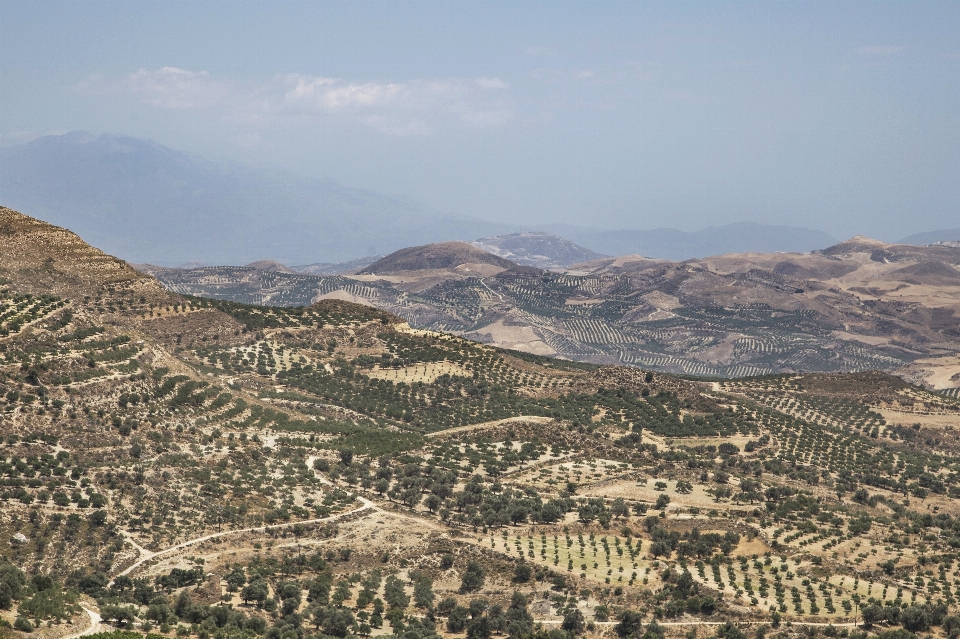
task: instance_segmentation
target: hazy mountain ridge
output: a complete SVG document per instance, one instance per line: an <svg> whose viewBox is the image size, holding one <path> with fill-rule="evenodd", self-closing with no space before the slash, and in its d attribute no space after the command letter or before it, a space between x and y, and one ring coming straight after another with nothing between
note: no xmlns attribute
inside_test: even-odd
<svg viewBox="0 0 960 639"><path fill-rule="evenodd" d="M309 264L322 257L330 261L345 261L425 242L473 238L501 231L502 226L460 216L443 214L408 198L345 187L332 181L310 179L279 171L257 170L236 163L211 161L142 139L111 135L94 136L80 132L40 138L26 144L0 149L0 196L7 204L75 230L112 253L128 256L140 262L174 264L200 259L209 263L245 263L268 257L289 264Z"/></svg>
<svg viewBox="0 0 960 639"><path fill-rule="evenodd" d="M562 239L542 238L540 249L532 247L537 235L508 233L514 227L440 212L405 197L346 187L329 180L305 178L286 172L209 160L138 138L75 132L0 149L0 201L78 232L106 250L136 262L169 265L197 262L209 264L242 264L269 258L289 265L335 265L426 243L458 240L482 242L498 237L490 247L522 239L527 246L507 249L519 263L546 268L569 266L575 252L585 250L607 255L643 254L650 257L680 260L734 252L810 251L836 243L831 237L817 231L749 223L720 226L689 233L671 229L637 230L602 230L544 223L537 231L549 231Z"/></svg>
<svg viewBox="0 0 960 639"><path fill-rule="evenodd" d="M589 249L608 255L622 255L637 254L652 258L679 261L729 253L808 252L835 244L836 240L824 232L803 228L762 224L754 222L737 222L688 232L670 228L661 228L645 230L633 229L604 230L583 228L567 225L546 225L545 229L567 238Z"/></svg>
<svg viewBox="0 0 960 639"><path fill-rule="evenodd" d="M289 267L294 271L307 274L318 275L331 275L354 271L364 268L383 258L385 255L377 255L373 256L367 256L344 262L334 263L317 263Z"/></svg>
<svg viewBox="0 0 960 639"><path fill-rule="evenodd" d="M580 263L604 257L604 255L578 245L564 238L547 233L535 232L524 232L478 239L469 243L481 249L525 266L531 266L543 269L562 269Z"/></svg>
<svg viewBox="0 0 960 639"><path fill-rule="evenodd" d="M911 235L902 239L897 243L901 244L924 245L929 245L942 242L956 242L960 241L960 227L953 229L943 229Z"/></svg>

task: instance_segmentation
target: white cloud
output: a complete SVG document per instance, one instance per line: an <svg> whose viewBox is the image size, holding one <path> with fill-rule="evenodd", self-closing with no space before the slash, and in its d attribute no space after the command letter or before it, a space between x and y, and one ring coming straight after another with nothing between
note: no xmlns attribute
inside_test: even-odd
<svg viewBox="0 0 960 639"><path fill-rule="evenodd" d="M471 127L502 126L512 115L508 101L509 84L496 77L426 79L403 82L354 82L337 78L296 74L279 75L259 84L245 86L231 81L214 77L206 71L193 71L172 67L164 67L153 71L142 69L117 81L101 76L92 76L79 88L86 91L126 93L153 107L182 110L218 109L225 120L248 125L293 116L308 118L326 116L347 118L391 135L422 135L444 126L454 125ZM245 138L248 145L253 138Z"/></svg>
<svg viewBox="0 0 960 639"><path fill-rule="evenodd" d="M283 77L285 81L292 86L283 94L283 105L290 107L304 109L324 109L334 111L346 111L383 106L397 101L406 90L406 85L394 83L386 84L371 83L353 84L332 78L303 76L298 74L291 74Z"/></svg>
<svg viewBox="0 0 960 639"><path fill-rule="evenodd" d="M353 83L339 79L291 74L281 78L287 88L277 110L291 110L306 114L354 116L367 125L388 134L405 136L427 134L445 122L457 120L472 127L481 126L500 126L508 121L510 112L499 95L491 96L491 92L502 92L510 87L506 82L496 78L413 80L405 83Z"/></svg>
<svg viewBox="0 0 960 639"><path fill-rule="evenodd" d="M231 91L227 83L215 80L205 71L195 72L174 67L164 67L155 71L141 69L129 75L126 82L126 87L129 92L139 97L143 103L170 109L193 109L213 106L223 101ZM91 80L98 81L95 75Z"/></svg>
<svg viewBox="0 0 960 639"><path fill-rule="evenodd" d="M509 85L505 82L497 78L492 78L483 77L475 79L477 86L483 89L508 89Z"/></svg>

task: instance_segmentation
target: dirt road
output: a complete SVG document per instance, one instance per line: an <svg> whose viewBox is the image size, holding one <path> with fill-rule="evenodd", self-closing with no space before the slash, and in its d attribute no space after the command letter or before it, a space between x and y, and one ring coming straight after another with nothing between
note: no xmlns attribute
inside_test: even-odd
<svg viewBox="0 0 960 639"><path fill-rule="evenodd" d="M197 544L227 536L253 532L263 532L290 527L300 524L328 523L369 510L373 512L376 508L373 503L359 496L357 498L363 505L359 508L343 513L321 518L239 529L224 531L207 535L189 540L154 553L144 550L148 555L142 557L136 562L116 575L121 576L128 575L146 562Z"/></svg>
<svg viewBox="0 0 960 639"><path fill-rule="evenodd" d="M100 614L92 610L85 606L81 606L89 618L89 625L82 631L60 638L61 639L74 639L104 631L111 631L115 628L104 628Z"/></svg>

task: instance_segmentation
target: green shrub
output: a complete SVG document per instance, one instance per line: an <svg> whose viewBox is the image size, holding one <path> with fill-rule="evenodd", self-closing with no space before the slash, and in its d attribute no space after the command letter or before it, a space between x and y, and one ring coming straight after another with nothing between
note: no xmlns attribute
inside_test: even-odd
<svg viewBox="0 0 960 639"><path fill-rule="evenodd" d="M34 627L31 621L24 617L17 617L13 625L14 629L23 632L29 633L33 631Z"/></svg>

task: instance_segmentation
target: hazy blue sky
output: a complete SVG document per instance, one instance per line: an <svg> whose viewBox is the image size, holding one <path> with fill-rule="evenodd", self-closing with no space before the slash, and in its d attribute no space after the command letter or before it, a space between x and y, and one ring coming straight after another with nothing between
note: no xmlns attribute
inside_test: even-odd
<svg viewBox="0 0 960 639"><path fill-rule="evenodd" d="M810 226L843 238L858 232L889 240L924 230L960 225L960 2L628 2L345 2L0 2L0 132L4 145L45 133L80 129L145 137L203 155L266 163L356 186L412 196L445 211L522 224L548 221L636 228L671 226L687 230L739 220Z"/></svg>

